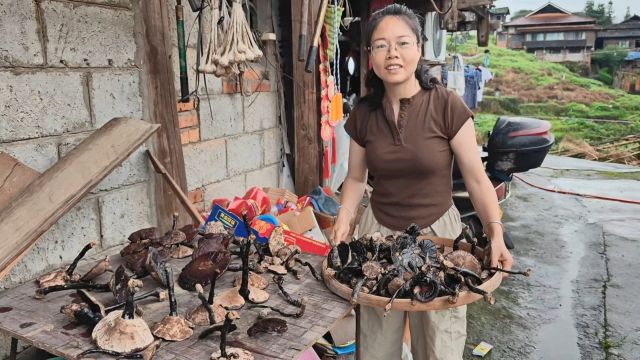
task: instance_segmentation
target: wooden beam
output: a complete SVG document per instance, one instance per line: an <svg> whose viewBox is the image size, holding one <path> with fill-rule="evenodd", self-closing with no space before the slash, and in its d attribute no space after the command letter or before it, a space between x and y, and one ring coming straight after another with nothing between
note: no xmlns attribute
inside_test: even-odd
<svg viewBox="0 0 640 360"><path fill-rule="evenodd" d="M0 280L7 275L13 266L23 257L38 238L69 210L74 206L96 185L157 130L160 126L131 118L115 118L96 131L24 189L9 205L0 211L0 234L2 234L0 258Z"/></svg>
<svg viewBox="0 0 640 360"><path fill-rule="evenodd" d="M0 209L1 209L8 205L14 197L18 195L33 181L40 175L38 172L21 163L16 159L5 153L0 152Z"/></svg>
<svg viewBox="0 0 640 360"><path fill-rule="evenodd" d="M298 36L294 35L292 39L292 58L289 60L293 62L294 104L295 158L295 188L298 195L306 194L321 183L322 143L320 139L320 109L319 72L317 66L311 74L304 71L305 63L297 60ZM292 25L292 34L300 34L301 18L298 14L302 12L302 1L291 1ZM321 0L309 0L309 20L307 26L307 34L313 34L314 29L318 14Z"/></svg>
<svg viewBox="0 0 640 360"><path fill-rule="evenodd" d="M142 85L144 118L153 123L162 125L156 136L152 138L151 146L154 154L184 193L188 193L183 153L180 138L177 109L177 96L174 82L175 78L171 60L174 50L171 40L172 33L169 24L169 16L176 16L169 9L168 0L139 0L137 12L141 19L137 22L139 38L137 40L141 49L142 63ZM154 182L155 205L157 226L164 231L170 228L173 213L178 212L181 225L189 222L190 216L174 194L168 181L161 177L155 177Z"/></svg>

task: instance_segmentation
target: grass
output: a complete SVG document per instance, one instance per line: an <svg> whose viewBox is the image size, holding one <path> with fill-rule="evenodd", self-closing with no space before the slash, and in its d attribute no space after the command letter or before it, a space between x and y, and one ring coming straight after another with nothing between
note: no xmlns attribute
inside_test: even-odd
<svg viewBox="0 0 640 360"><path fill-rule="evenodd" d="M552 130L556 138L556 147L564 138L581 139L593 145L615 140L628 135L640 133L640 95L633 95L611 87L598 80L582 76L561 64L548 62L537 59L533 54L495 47L495 40L491 39L488 47L491 55L489 67L497 79L508 74L513 78L510 88L517 89L528 87L534 91L545 91L544 86L568 84L584 89L590 93L605 94L611 101L579 101L563 102L551 100L539 103L529 102L515 94L508 96L493 97L491 93L485 93L481 112L476 115L476 125L480 140L485 139L485 134L492 129L498 115L512 115L538 117L548 120L552 123ZM471 56L483 53L485 49L477 47L475 37L471 36L465 43L456 45L456 50L464 56ZM483 55L468 59L467 63L480 66L484 59ZM595 122L589 119L625 120L629 123ZM447 47L450 52L454 51L451 42Z"/></svg>

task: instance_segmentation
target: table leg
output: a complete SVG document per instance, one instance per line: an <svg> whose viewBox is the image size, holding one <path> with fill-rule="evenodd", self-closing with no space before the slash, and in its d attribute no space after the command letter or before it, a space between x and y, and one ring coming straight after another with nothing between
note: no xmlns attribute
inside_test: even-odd
<svg viewBox="0 0 640 360"><path fill-rule="evenodd" d="M356 323L355 330L356 350L355 358L356 360L360 360L361 359L360 354L360 345L358 341L360 333L360 323L359 319L360 315L360 306L361 305L357 304L354 309L355 313Z"/></svg>
<svg viewBox="0 0 640 360"><path fill-rule="evenodd" d="M11 360L15 360L17 356L17 351L18 339L12 337L11 341L10 354L9 359Z"/></svg>

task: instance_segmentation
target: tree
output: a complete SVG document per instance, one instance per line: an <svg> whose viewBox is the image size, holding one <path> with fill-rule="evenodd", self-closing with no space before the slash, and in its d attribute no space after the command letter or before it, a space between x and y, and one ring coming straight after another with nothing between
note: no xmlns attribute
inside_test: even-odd
<svg viewBox="0 0 640 360"><path fill-rule="evenodd" d="M624 16L624 20L626 20L630 18L632 16L630 12L630 8L628 5L626 8L626 12Z"/></svg>
<svg viewBox="0 0 640 360"><path fill-rule="evenodd" d="M610 0L608 3L608 8L602 3L595 4L595 0L587 0L584 11L585 15L594 19L595 19L597 24L601 26L607 26L612 24L613 20L613 1Z"/></svg>
<svg viewBox="0 0 640 360"><path fill-rule="evenodd" d="M596 66L600 69L608 68L608 73L614 75L623 62L625 57L628 55L628 49L623 48L616 46L607 46L606 48L593 52L591 59L592 65Z"/></svg>
<svg viewBox="0 0 640 360"><path fill-rule="evenodd" d="M533 11L534 10L528 10L522 9L524 10L519 10L515 12L515 13L511 15L510 21L513 21L517 19L525 16Z"/></svg>

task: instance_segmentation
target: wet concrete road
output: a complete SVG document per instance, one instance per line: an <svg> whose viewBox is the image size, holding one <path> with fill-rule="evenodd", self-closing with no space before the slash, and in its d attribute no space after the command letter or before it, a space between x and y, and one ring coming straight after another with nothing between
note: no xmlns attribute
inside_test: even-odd
<svg viewBox="0 0 640 360"><path fill-rule="evenodd" d="M504 204L506 229L514 241L516 248L513 252L517 269L533 268L533 276L529 278L510 278L495 292L496 304L492 306L479 302L468 307L468 335L465 359L478 358L471 355L471 349L483 339L495 346L485 359L640 359L640 206L549 192L534 188L518 180L514 180L511 187L512 195ZM520 175L523 179L546 188L553 188L588 194L594 194L640 201L640 168L559 157L549 156L541 168Z"/></svg>

